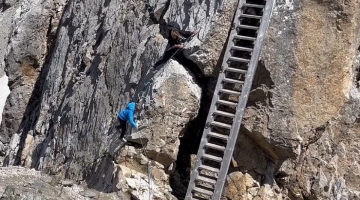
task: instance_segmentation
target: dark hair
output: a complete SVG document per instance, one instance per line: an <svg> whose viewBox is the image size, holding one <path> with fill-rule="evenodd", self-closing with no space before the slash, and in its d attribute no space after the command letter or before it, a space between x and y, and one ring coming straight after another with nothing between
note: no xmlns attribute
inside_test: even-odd
<svg viewBox="0 0 360 200"><path fill-rule="evenodd" d="M142 104L138 103L136 105L136 110L141 110L142 108Z"/></svg>

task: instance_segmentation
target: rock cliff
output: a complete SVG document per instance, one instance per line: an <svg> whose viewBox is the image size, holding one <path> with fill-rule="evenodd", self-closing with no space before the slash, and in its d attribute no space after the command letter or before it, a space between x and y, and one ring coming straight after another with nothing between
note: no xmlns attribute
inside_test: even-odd
<svg viewBox="0 0 360 200"><path fill-rule="evenodd" d="M70 179L79 184L91 189L82 194L63 193L65 199L70 195L81 195L71 198L80 199L88 195L99 195L108 194L107 198L138 199L183 199L211 99L216 76L220 68L221 57L237 1L233 0L216 1L188 0L110 1L49 0L13 1L3 0L0 4L0 20L3 26L0 32L0 71L4 70L9 78L10 95L5 104L0 131L0 161L5 166L17 165L42 171L49 175L30 170L31 179L41 180L41 176L55 175L58 179ZM296 1L278 0L274 10L236 147L223 195L225 199L360 199L359 177L360 85L360 2L356 0ZM152 69L152 65L161 57L167 45L164 22L175 21L185 30L200 30L199 35L185 47L183 59L173 60L160 69ZM114 126L117 112L131 100L140 99L144 109L137 115L139 126L125 146L119 139ZM38 197L48 199L55 194L61 194L62 188L45 181L36 181L35 186L24 184L16 190L13 183L1 187L0 195L26 195L26 187L38 192L40 188L48 188ZM22 168L5 167L6 177L18 177L17 170L27 170ZM198 73L193 73L196 68L207 78L200 78Z"/></svg>

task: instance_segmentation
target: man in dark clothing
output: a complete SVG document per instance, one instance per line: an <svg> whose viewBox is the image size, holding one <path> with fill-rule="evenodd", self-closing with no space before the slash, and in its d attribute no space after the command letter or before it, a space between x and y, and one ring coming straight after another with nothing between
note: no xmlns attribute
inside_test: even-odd
<svg viewBox="0 0 360 200"><path fill-rule="evenodd" d="M134 102L129 102L126 108L122 110L118 113L118 121L116 126L115 126L118 131L120 131L121 128L120 140L121 139L125 142L126 142L126 138L125 140L124 138L126 131L126 125L127 121L129 121L132 127L137 129L138 128L138 124L134 121L134 115L135 111L138 111L138 113L141 109L141 104L137 104Z"/></svg>
<svg viewBox="0 0 360 200"><path fill-rule="evenodd" d="M156 68L161 65L167 62L172 56L175 58L179 59L179 55L183 53L181 51L180 49L184 48L183 44L182 43L186 41L189 37L196 35L199 31L184 31L180 30L180 27L178 23L174 22L169 22L166 26L167 31L168 41L170 48L166 50L163 56L159 61L155 63L153 67Z"/></svg>

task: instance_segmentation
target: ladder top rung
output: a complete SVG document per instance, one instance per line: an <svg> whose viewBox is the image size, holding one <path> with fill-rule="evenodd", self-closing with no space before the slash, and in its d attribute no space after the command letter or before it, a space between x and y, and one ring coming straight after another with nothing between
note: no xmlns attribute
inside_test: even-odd
<svg viewBox="0 0 360 200"><path fill-rule="evenodd" d="M234 39L243 40L247 40L254 41L257 39L253 37L251 37L238 35L234 35Z"/></svg>
<svg viewBox="0 0 360 200"><path fill-rule="evenodd" d="M221 151L225 151L225 147L223 146L218 145L209 143L208 142L205 146L209 148Z"/></svg>
<svg viewBox="0 0 360 200"><path fill-rule="evenodd" d="M231 46L231 49L242 51L246 51L251 52L254 50L251 48L244 47L238 46Z"/></svg>
<svg viewBox="0 0 360 200"><path fill-rule="evenodd" d="M246 3L242 5L246 7L260 8L264 8L265 6L265 5L251 4Z"/></svg>
<svg viewBox="0 0 360 200"><path fill-rule="evenodd" d="M216 183L216 180L205 177L199 175L199 176L196 177L196 180L202 181L207 183L214 184Z"/></svg>
<svg viewBox="0 0 360 200"><path fill-rule="evenodd" d="M238 103L222 100L218 100L217 103L224 105L233 106L237 106L238 104Z"/></svg>
<svg viewBox="0 0 360 200"><path fill-rule="evenodd" d="M247 73L247 70L238 69L229 67L225 68L225 71L229 71L238 73L245 74Z"/></svg>
<svg viewBox="0 0 360 200"><path fill-rule="evenodd" d="M218 162L222 162L222 158L220 157L214 156L207 154L205 154L201 157L209 160L217 161Z"/></svg>
<svg viewBox="0 0 360 200"><path fill-rule="evenodd" d="M230 60L234 61L241 62L249 63L251 61L247 59L234 57L230 56L229 59Z"/></svg>
<svg viewBox="0 0 360 200"><path fill-rule="evenodd" d="M240 84L244 84L244 81L236 80L237 79L224 78L223 81L230 83Z"/></svg>
<svg viewBox="0 0 360 200"><path fill-rule="evenodd" d="M215 138L226 140L228 140L228 136L226 135L221 134L213 132L209 132L208 135Z"/></svg>
<svg viewBox="0 0 360 200"><path fill-rule="evenodd" d="M210 171L216 173L218 173L220 170L218 168L214 168L209 166L204 165L200 165L198 168Z"/></svg>
<svg viewBox="0 0 360 200"><path fill-rule="evenodd" d="M211 125L224 128L231 129L231 125L219 122L213 121L212 120Z"/></svg>
<svg viewBox="0 0 360 200"><path fill-rule="evenodd" d="M248 29L254 30L258 30L259 28L260 27L256 26L242 25L241 24L237 26L237 28Z"/></svg>
<svg viewBox="0 0 360 200"><path fill-rule="evenodd" d="M223 93L225 93L233 95L240 95L241 93L237 91L230 90L226 89L220 89L219 91Z"/></svg>
<svg viewBox="0 0 360 200"><path fill-rule="evenodd" d="M240 14L240 17L250 18L257 19L261 19L262 17L263 16L254 15L244 14Z"/></svg>
<svg viewBox="0 0 360 200"><path fill-rule="evenodd" d="M213 192L211 191L196 187L195 188L194 186L193 191L203 194L210 196L214 195L213 194Z"/></svg>
<svg viewBox="0 0 360 200"><path fill-rule="evenodd" d="M216 115L219 115L227 117L231 117L231 118L235 117L235 114L221 111L217 110L216 109L213 113Z"/></svg>

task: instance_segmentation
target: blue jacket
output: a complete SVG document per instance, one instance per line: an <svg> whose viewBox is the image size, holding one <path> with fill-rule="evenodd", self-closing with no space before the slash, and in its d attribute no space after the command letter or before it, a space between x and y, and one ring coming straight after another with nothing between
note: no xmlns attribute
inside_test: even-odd
<svg viewBox="0 0 360 200"><path fill-rule="evenodd" d="M135 106L137 105L133 102L131 102L127 105L126 109L122 110L118 113L118 117L122 120L127 121L129 121L131 125L135 128L137 128L137 125L134 120Z"/></svg>

